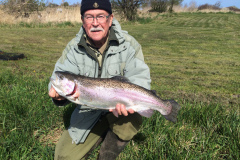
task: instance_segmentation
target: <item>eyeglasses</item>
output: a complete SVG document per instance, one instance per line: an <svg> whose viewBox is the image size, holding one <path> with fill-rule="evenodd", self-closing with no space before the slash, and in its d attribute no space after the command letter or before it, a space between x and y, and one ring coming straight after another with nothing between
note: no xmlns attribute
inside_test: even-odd
<svg viewBox="0 0 240 160"><path fill-rule="evenodd" d="M85 22L88 23L93 23L94 22L94 18L96 18L97 22L100 23L105 23L108 18L109 18L110 14L107 16L103 15L99 15L95 17L94 17L90 15L88 15L84 16Z"/></svg>

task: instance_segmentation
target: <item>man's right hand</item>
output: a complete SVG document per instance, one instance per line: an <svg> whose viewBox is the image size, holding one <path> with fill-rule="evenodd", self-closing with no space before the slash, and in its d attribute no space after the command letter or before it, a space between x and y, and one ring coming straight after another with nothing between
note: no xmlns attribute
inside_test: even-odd
<svg viewBox="0 0 240 160"><path fill-rule="evenodd" d="M59 95L53 87L51 85L51 87L48 94L49 94L49 96L56 100L60 100L58 101L62 100L65 100L65 98Z"/></svg>

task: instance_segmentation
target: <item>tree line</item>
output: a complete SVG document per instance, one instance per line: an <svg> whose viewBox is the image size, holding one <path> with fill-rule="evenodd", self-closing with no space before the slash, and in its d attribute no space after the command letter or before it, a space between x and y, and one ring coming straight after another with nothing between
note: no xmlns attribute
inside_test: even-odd
<svg viewBox="0 0 240 160"><path fill-rule="evenodd" d="M167 12L165 11L173 12L173 5L177 5L182 3L183 0L110 0L113 10L121 14L118 15L122 15L122 18L132 21L136 19L138 15L137 13L138 9L146 7L150 7L152 9L149 11L160 12ZM16 15L16 17L22 16L23 17L29 17L30 14L34 12L38 12L46 8L47 7L57 7L58 5L53 3L49 3L49 1L44 2L44 0L0 0L0 3L3 7L8 13ZM68 2L64 2L60 5L62 6L69 6ZM79 5L81 4L76 4Z"/></svg>
<svg viewBox="0 0 240 160"><path fill-rule="evenodd" d="M148 11L160 12L160 13L168 11L171 12L173 12L173 6L181 4L183 0L111 0L112 8L119 13L121 13L118 15L122 15L122 17L126 19L131 21L136 20L136 19L138 15L137 13L138 9L146 7L150 7L151 9Z"/></svg>

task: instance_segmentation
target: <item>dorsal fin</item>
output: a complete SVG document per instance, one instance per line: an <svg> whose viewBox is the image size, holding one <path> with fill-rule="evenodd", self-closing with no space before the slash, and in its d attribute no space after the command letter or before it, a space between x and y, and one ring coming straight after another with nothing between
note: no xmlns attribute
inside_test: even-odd
<svg viewBox="0 0 240 160"><path fill-rule="evenodd" d="M156 95L157 95L157 94L156 90L151 90L152 93Z"/></svg>
<svg viewBox="0 0 240 160"><path fill-rule="evenodd" d="M110 79L112 79L124 82L130 82L129 79L123 76L115 76Z"/></svg>

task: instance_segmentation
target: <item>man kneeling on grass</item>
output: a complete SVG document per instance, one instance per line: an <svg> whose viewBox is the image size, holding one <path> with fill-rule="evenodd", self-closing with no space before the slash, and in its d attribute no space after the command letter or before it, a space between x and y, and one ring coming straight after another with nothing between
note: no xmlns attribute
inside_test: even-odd
<svg viewBox="0 0 240 160"><path fill-rule="evenodd" d="M80 75L97 78L110 78L116 76L122 76L126 77L133 83L141 86L150 89L150 74L148 66L145 64L140 44L131 36L125 31L121 30L121 27L117 20L113 18L111 6L109 0L82 0L81 7L81 12L83 25L75 38L70 41L57 62L51 78L55 78L54 71L65 71ZM102 142L98 158L102 160L112 160L116 158L138 131L142 122L142 117L131 109L127 110L124 104L117 104L115 109L108 112L100 110L92 110L85 106L77 105L71 116L70 126L62 135L55 149L55 159L67 159L71 160L88 158L92 150ZM60 96L53 88L49 82L49 95L53 100L56 105L61 106L68 104L69 101Z"/></svg>

